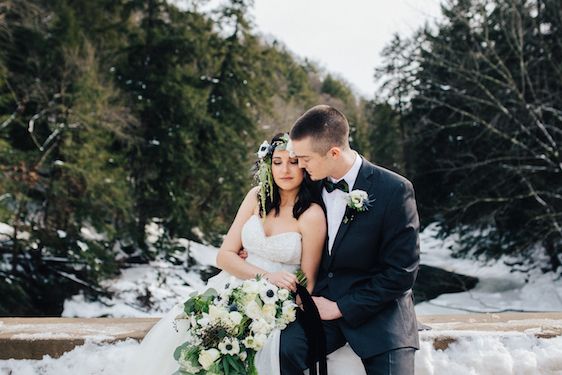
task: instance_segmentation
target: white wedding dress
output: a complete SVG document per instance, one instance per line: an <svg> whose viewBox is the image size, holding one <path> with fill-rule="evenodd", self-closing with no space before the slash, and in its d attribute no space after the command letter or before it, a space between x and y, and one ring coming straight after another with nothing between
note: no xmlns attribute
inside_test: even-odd
<svg viewBox="0 0 562 375"><path fill-rule="evenodd" d="M183 310L183 304L178 304L159 321L147 334L125 370L124 375L171 375L179 368L178 364L173 357L174 350L186 340L186 328L182 326L184 321L175 319ZM243 247L248 251L247 261L269 272L286 271L293 273L299 267L301 255L301 235L297 232L286 232L266 237L260 216L252 215L244 225L241 234ZM276 330L271 334L263 348L256 354L255 363L260 375L280 375L279 356L279 345L280 331ZM328 356L328 370L330 375L347 374L365 374L361 361L347 344ZM226 283L237 283L242 282L224 271L208 280L206 288L223 289Z"/></svg>

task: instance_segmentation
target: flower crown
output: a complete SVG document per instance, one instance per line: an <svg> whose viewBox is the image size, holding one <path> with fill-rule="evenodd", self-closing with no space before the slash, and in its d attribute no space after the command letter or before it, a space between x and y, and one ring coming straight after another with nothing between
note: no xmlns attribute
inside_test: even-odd
<svg viewBox="0 0 562 375"><path fill-rule="evenodd" d="M291 142L288 134L284 133L281 137L270 144L266 141L261 144L257 152L258 160L258 165L255 177L260 190L260 211L263 212L263 218L265 218L266 212L266 200L269 199L272 203L274 191L273 190L274 185L271 167L272 161L272 156L275 150L288 150L291 156L293 154Z"/></svg>

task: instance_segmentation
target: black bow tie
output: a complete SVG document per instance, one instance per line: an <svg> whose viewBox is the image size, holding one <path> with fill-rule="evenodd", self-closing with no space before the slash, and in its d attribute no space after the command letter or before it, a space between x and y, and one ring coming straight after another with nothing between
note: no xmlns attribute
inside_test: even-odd
<svg viewBox="0 0 562 375"><path fill-rule="evenodd" d="M333 182L328 179L324 179L324 187L327 191L329 193L333 192L334 190L338 189L346 193L349 193L349 187L347 183L344 179L341 180L336 183Z"/></svg>

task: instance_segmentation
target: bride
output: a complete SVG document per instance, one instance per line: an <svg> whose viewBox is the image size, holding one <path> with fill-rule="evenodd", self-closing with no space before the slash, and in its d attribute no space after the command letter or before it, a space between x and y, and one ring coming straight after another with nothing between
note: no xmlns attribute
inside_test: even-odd
<svg viewBox="0 0 562 375"><path fill-rule="evenodd" d="M297 159L292 157L286 149L289 140L287 134L277 134L270 143L264 142L260 148L257 174L260 184L249 192L242 203L217 255L217 264L223 271L208 281L207 288L222 289L225 284L253 278L260 275L276 286L295 291L297 280L294 272L300 267L307 277L307 290L312 292L325 243L327 228L325 215L320 205L315 202L303 169L299 168ZM186 340L186 329L180 320L174 319L183 311L183 304L178 304L149 331L124 374L171 375L180 367L173 357L174 349ZM269 337L263 348L256 354L255 362L259 375L280 374L279 357L279 343L280 331L276 330ZM333 374L337 374L338 363L341 368L363 370L362 364L347 345L330 355L328 365ZM247 260L239 256L240 250L247 252Z"/></svg>

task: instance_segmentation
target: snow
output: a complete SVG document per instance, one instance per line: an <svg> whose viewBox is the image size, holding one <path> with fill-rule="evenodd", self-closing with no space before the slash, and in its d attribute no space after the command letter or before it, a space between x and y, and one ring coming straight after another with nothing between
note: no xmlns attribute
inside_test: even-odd
<svg viewBox="0 0 562 375"><path fill-rule="evenodd" d="M138 344L135 340L128 340L110 345L103 344L93 341L88 341L83 345L76 348L57 359L45 356L40 360L0 360L0 375L33 375L37 374L54 375L74 375L121 374L126 362L124 359L132 355Z"/></svg>
<svg viewBox="0 0 562 375"><path fill-rule="evenodd" d="M83 251L87 251L89 248L87 244L79 240L78 239L77 244L80 248Z"/></svg>
<svg viewBox="0 0 562 375"><path fill-rule="evenodd" d="M452 254L459 241L455 236L440 239L436 237L437 226L431 225L421 233L421 263L476 277L480 280L476 288L467 292L442 295L433 300L416 305L417 315L479 312L526 311L562 311L562 282L558 272L543 273L540 268L524 264L514 267L517 259L506 257L494 260L454 258ZM538 328L517 332L498 324L495 329L488 331L458 331L455 323L441 324L441 328L420 332L421 346L416 355L416 375L435 375L449 373L457 375L533 374L562 374L562 337L537 338ZM114 296L89 302L84 295L76 295L65 302L63 316L90 317L104 316L117 317L150 317L159 316L184 299L197 287L203 285L199 271L204 267L215 264L217 249L180 238L178 242L198 264L187 268L183 265L176 266L160 258L147 265L135 265L123 270L120 276L104 283ZM54 374L120 374L128 358L133 358L138 344L133 339L113 344L101 343L97 340L89 340L85 344L55 360L47 356L40 360L0 360L0 375ZM448 335L456 339L444 350L435 349L432 342L435 337ZM545 325L560 327L562 322L542 320L535 322L531 319L519 323L538 327ZM155 240L161 232L156 224L148 228L150 240ZM138 296L145 296L148 304L141 303ZM536 257L541 257L541 250L537 249Z"/></svg>
<svg viewBox="0 0 562 375"><path fill-rule="evenodd" d="M86 225L82 227L80 231L83 238L87 240L96 241L100 241L107 240L107 236L103 234L97 232L93 227L89 225Z"/></svg>
<svg viewBox="0 0 562 375"><path fill-rule="evenodd" d="M416 311L419 315L438 314L453 314L475 312L497 312L518 311L533 312L562 311L562 272L543 272L540 267L523 264L515 268L514 264L522 263L520 259L504 256L497 260L486 261L482 258L477 259L467 258L454 258L452 254L459 241L455 235L439 240L436 235L438 228L433 223L420 234L421 248L421 263L441 268L449 271L477 277L480 281L474 289L462 293L444 294L432 300L416 305ZM537 248L532 258L537 259L541 262L545 257L543 249Z"/></svg>
<svg viewBox="0 0 562 375"><path fill-rule="evenodd" d="M97 317L101 316L114 317L146 317L161 316L176 304L186 299L196 289L204 285L199 272L203 268L216 264L216 255L218 250L214 247L202 245L186 239L179 239L178 243L187 249L188 253L197 263L188 270L182 265L176 266L162 259L155 260L145 265L136 265L122 270L121 275L117 278L104 281L102 285L112 294L112 298L102 297L97 301L88 301L82 293L65 300L62 317ZM153 225L151 229L154 237L157 230Z"/></svg>
<svg viewBox="0 0 562 375"><path fill-rule="evenodd" d="M524 375L539 374L562 374L562 336L550 339L538 339L533 336L520 333L504 333L500 335L474 333L463 336L453 343L445 350L435 350L430 340L422 340L420 350L416 354L416 375L448 374L463 375L508 374ZM424 333L422 337L427 337L430 333Z"/></svg>
<svg viewBox="0 0 562 375"><path fill-rule="evenodd" d="M547 339L538 339L533 336L520 333L506 333L501 336L477 332L468 332L460 336L445 350L434 350L431 340L432 331L422 333L422 340L420 349L416 354L415 374L422 375L454 374L459 375L507 375L562 374L562 337ZM134 357L138 343L132 340L110 344L102 344L90 341L57 359L46 356L41 360L0 360L0 374L5 374L18 375L45 374L60 375L121 374L127 360Z"/></svg>
<svg viewBox="0 0 562 375"><path fill-rule="evenodd" d="M0 222L0 240L6 240L11 239L14 233L14 227L11 226L7 224ZM29 240L30 236L31 235L27 232L23 231L18 231L17 238L17 239L28 240Z"/></svg>

